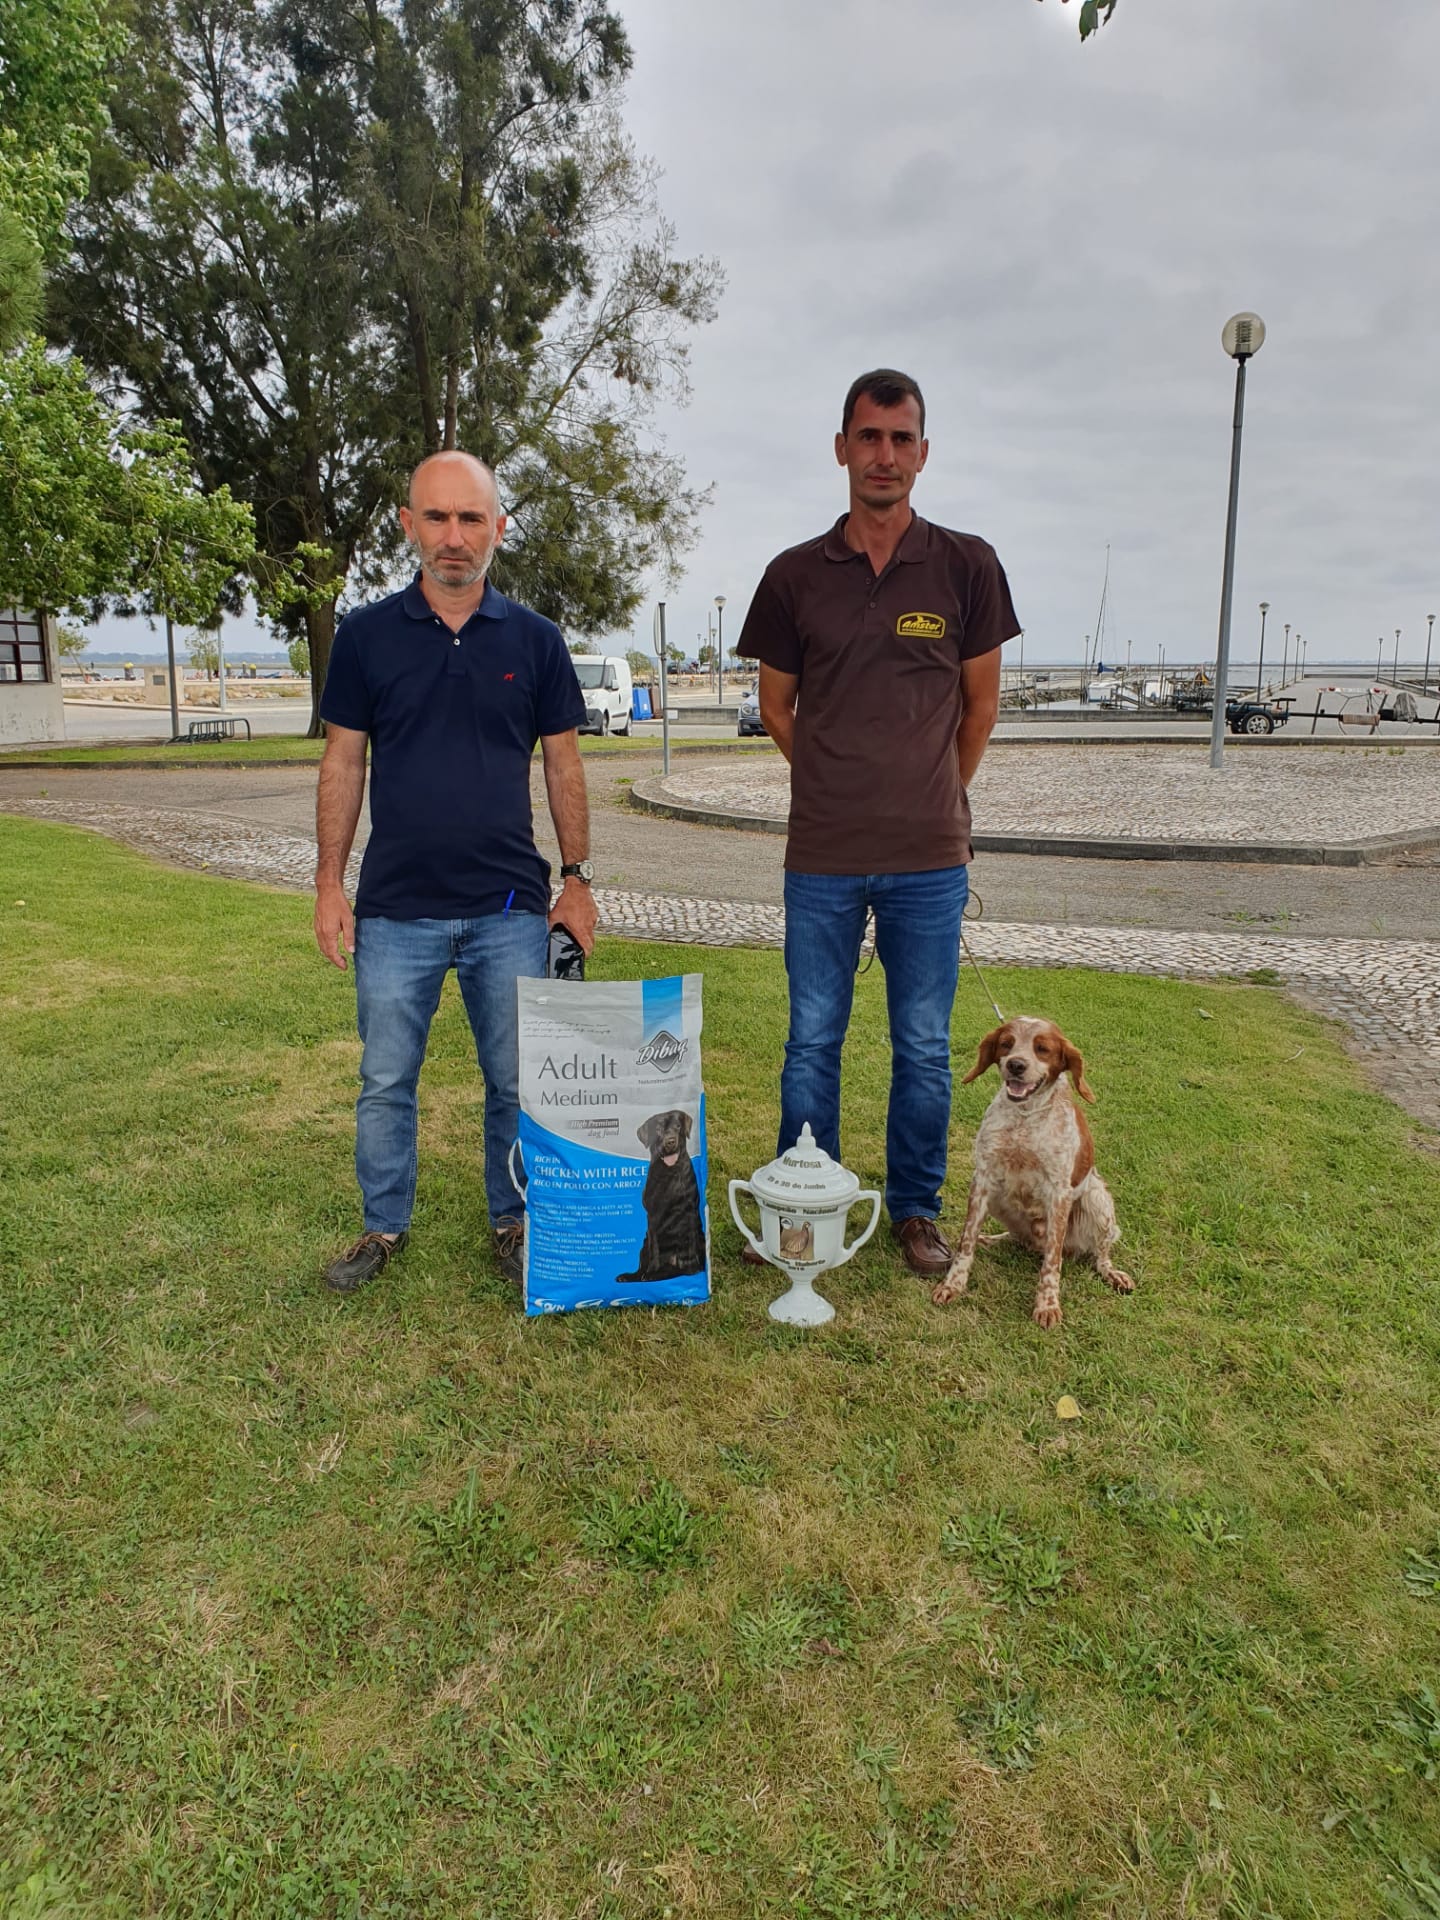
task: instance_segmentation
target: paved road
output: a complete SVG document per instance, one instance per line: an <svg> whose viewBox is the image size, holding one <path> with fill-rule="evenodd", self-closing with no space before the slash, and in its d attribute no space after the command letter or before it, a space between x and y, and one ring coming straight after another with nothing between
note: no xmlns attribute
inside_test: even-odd
<svg viewBox="0 0 1440 1920"><path fill-rule="evenodd" d="M1405 864L1356 869L1086 860L983 854L971 871L987 917L1004 922L1191 930L1265 930L1303 936L1440 940L1440 866L1431 855ZM641 815L627 804L628 784L659 769L659 754L638 753L587 760L592 800L594 853L601 885L670 895L775 905L783 898L783 840L778 837L708 828ZM312 835L315 774L309 767L158 771L119 769L7 769L0 759L0 805L41 797L174 810L306 836ZM541 845L554 856L542 786L536 775L535 812Z"/></svg>

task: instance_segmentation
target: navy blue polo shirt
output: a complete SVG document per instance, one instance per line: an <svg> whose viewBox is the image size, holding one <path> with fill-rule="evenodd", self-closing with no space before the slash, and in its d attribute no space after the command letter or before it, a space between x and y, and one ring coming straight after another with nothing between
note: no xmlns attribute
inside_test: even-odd
<svg viewBox="0 0 1440 1920"><path fill-rule="evenodd" d="M345 615L335 634L320 711L322 720L369 735L371 835L363 859L355 907L357 917L459 919L501 912L513 890L513 911L548 912L550 867L535 847L530 792L531 761L537 738L583 726L587 714L571 657L556 625L486 585L483 602L455 635L424 599L418 574L408 588Z"/></svg>

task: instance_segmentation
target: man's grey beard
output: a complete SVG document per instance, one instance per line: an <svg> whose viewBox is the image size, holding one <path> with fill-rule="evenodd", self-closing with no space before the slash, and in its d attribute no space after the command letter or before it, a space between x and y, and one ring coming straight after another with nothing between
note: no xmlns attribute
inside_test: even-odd
<svg viewBox="0 0 1440 1920"><path fill-rule="evenodd" d="M422 558L422 569L437 585L447 590L470 586L484 579L493 554L493 549L478 566L457 579L447 579L438 571L435 563Z"/></svg>

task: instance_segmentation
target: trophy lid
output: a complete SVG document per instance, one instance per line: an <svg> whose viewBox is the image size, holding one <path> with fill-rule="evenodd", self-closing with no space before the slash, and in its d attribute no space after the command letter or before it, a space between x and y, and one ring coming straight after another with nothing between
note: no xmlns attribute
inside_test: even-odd
<svg viewBox="0 0 1440 1920"><path fill-rule="evenodd" d="M797 1211L807 1206L831 1206L849 1199L859 1188L859 1177L832 1158L815 1140L807 1121L796 1144L754 1174L749 1184L758 1202Z"/></svg>

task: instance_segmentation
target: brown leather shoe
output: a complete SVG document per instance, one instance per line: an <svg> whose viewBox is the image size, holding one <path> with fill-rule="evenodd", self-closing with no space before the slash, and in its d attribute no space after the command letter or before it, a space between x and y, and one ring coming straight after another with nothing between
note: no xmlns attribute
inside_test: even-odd
<svg viewBox="0 0 1440 1920"><path fill-rule="evenodd" d="M403 1231L394 1237L368 1230L350 1247L326 1266L323 1277L326 1285L330 1290L343 1294L353 1294L377 1275L406 1244L409 1235Z"/></svg>
<svg viewBox="0 0 1440 1920"><path fill-rule="evenodd" d="M760 1253L756 1252L750 1243L746 1242L742 1248L740 1256L742 1263L757 1267L762 1267L770 1264Z"/></svg>
<svg viewBox="0 0 1440 1920"><path fill-rule="evenodd" d="M943 1275L950 1267L954 1255L936 1220L922 1216L914 1216L892 1224L892 1232L910 1269L917 1274L929 1278Z"/></svg>

